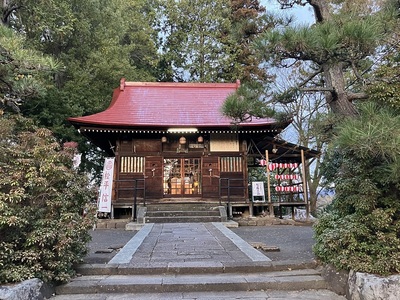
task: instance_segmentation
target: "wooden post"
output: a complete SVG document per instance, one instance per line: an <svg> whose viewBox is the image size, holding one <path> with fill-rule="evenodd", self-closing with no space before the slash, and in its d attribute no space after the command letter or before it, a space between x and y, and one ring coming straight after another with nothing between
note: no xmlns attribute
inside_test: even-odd
<svg viewBox="0 0 400 300"><path fill-rule="evenodd" d="M269 213L270 217L274 217L274 210L271 197L270 179L270 172L268 167L269 165L269 159L268 150L265 151L266 161L267 179L267 193L268 201Z"/></svg>
<svg viewBox="0 0 400 300"><path fill-rule="evenodd" d="M306 220L309 221L309 209L308 192L308 187L306 179L306 168L305 163L304 150L301 150L302 171L303 192L304 198L306 205Z"/></svg>

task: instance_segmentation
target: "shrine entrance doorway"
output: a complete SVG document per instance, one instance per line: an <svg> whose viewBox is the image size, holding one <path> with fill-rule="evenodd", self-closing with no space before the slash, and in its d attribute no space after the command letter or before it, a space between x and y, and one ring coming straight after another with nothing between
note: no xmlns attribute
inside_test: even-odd
<svg viewBox="0 0 400 300"><path fill-rule="evenodd" d="M164 197L188 197L193 196L200 197L202 192L201 183L201 158L164 158L163 163L163 191Z"/></svg>

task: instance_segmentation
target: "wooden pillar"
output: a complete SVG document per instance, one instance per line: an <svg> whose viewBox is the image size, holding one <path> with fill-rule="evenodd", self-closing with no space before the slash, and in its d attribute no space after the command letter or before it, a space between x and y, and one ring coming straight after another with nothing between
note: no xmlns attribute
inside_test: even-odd
<svg viewBox="0 0 400 300"><path fill-rule="evenodd" d="M269 157L268 150L265 151L266 161L267 181L267 195L268 199L269 215L270 217L274 217L274 210L272 201L271 196L270 178L270 172L268 167L269 165Z"/></svg>
<svg viewBox="0 0 400 300"><path fill-rule="evenodd" d="M304 198L306 205L306 220L309 221L309 209L308 192L308 187L306 179L306 168L305 163L306 163L304 155L304 150L301 150L302 171L303 192Z"/></svg>

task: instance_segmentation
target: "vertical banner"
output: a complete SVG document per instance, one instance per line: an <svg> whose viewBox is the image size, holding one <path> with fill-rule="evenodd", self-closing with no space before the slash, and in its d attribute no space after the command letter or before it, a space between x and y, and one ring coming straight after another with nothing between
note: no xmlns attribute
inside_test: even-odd
<svg viewBox="0 0 400 300"><path fill-rule="evenodd" d="M105 158L105 159L102 178L99 195L98 207L98 211L101 212L106 212L110 213L111 211L111 201L112 189L114 169L114 157L110 158Z"/></svg>

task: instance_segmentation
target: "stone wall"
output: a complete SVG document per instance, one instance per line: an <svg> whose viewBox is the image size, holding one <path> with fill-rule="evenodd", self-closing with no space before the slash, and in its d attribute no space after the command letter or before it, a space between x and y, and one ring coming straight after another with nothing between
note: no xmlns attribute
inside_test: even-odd
<svg viewBox="0 0 400 300"><path fill-rule="evenodd" d="M14 284L9 284L0 286L0 300L40 300L49 299L54 293L54 287L50 285L44 283L40 279L35 278L27 280L20 283Z"/></svg>
<svg viewBox="0 0 400 300"><path fill-rule="evenodd" d="M396 300L400 299L400 275L394 275L385 277L377 276L372 274L350 271L348 282L348 293L347 298L353 300Z"/></svg>
<svg viewBox="0 0 400 300"><path fill-rule="evenodd" d="M240 226L260 226L279 225L312 225L313 223L314 222L299 221L295 221L291 219L283 219L272 217L267 216L263 217L249 217L233 218L233 221L237 222Z"/></svg>
<svg viewBox="0 0 400 300"><path fill-rule="evenodd" d="M345 295L348 300L396 300L400 299L400 275L394 275L385 277L372 274L359 272L338 270L331 266L328 265L323 267L322 271L322 275L327 282L331 290L340 295Z"/></svg>

